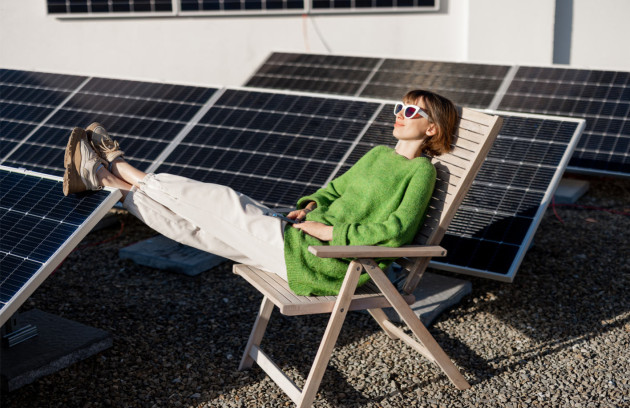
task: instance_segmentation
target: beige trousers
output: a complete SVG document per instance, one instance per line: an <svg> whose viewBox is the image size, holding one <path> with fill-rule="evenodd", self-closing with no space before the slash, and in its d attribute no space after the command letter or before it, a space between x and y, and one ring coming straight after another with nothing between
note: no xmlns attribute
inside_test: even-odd
<svg viewBox="0 0 630 408"><path fill-rule="evenodd" d="M264 214L269 208L245 195L225 186L209 183L205 183L182 177L168 174L148 174L139 184L139 188L134 187L126 197L123 207L150 227L165 236L180 243L277 274L286 280L287 276L284 258L284 229L286 222Z"/></svg>

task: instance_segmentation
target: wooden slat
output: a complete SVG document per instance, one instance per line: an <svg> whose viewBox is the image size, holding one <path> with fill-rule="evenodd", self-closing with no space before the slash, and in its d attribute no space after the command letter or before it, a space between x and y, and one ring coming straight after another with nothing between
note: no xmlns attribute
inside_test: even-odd
<svg viewBox="0 0 630 408"><path fill-rule="evenodd" d="M462 129L455 135L455 139L453 141L453 145L476 152L479 151L479 147L480 145L478 140L479 138L472 137L468 138L466 136L470 134L467 130ZM462 136L462 132L464 133Z"/></svg>
<svg viewBox="0 0 630 408"><path fill-rule="evenodd" d="M441 183L445 183L453 185L458 185L461 180L461 177L446 170L449 169L444 166L440 166L440 168L436 168L436 185L439 185Z"/></svg>
<svg viewBox="0 0 630 408"><path fill-rule="evenodd" d="M456 138L454 141L455 144L473 150L478 151L484 140L485 135L469 131L469 130L461 128L460 127L456 133Z"/></svg>
<svg viewBox="0 0 630 408"><path fill-rule="evenodd" d="M443 164L447 165L451 165L455 166L459 168L459 172L457 172L458 175L462 173L462 170L469 168L471 160L467 160L450 154L445 154L440 156L439 157L439 162ZM450 166L449 166L449 171L453 172L458 169L454 169Z"/></svg>
<svg viewBox="0 0 630 408"><path fill-rule="evenodd" d="M366 257L371 258L422 257L445 256L447 251L443 248L438 246L427 246L407 245L396 248L377 246L309 246L307 250L318 257L327 258L361 258Z"/></svg>
<svg viewBox="0 0 630 408"><path fill-rule="evenodd" d="M233 269L236 274L240 275L278 307L281 313L285 315L302 315L307 314L330 313L337 298L336 296L299 296L294 294L289 287L287 282L278 276L247 265L236 264ZM351 310L364 310L370 308L382 308L390 306L387 300L382 295L376 286L369 282L356 290L349 308ZM415 296L405 294L404 299L410 304L415 301Z"/></svg>
<svg viewBox="0 0 630 408"><path fill-rule="evenodd" d="M483 134L487 133L488 129L489 128L485 125L462 118L460 121L459 128L461 129L465 129L469 131L483 135Z"/></svg>
<svg viewBox="0 0 630 408"><path fill-rule="evenodd" d="M449 163L444 163L440 161L433 161L434 166L435 166L437 171L442 171L455 177L460 179L466 176L466 170L462 168ZM459 185L459 182L456 184Z"/></svg>
<svg viewBox="0 0 630 408"><path fill-rule="evenodd" d="M477 151L473 151L459 147L455 146L448 154L452 155L468 160L472 160L477 155Z"/></svg>
<svg viewBox="0 0 630 408"><path fill-rule="evenodd" d="M486 113L478 111L473 109L463 108L462 110L461 117L465 119L479 123L488 127L492 126L495 122L496 116L490 115Z"/></svg>

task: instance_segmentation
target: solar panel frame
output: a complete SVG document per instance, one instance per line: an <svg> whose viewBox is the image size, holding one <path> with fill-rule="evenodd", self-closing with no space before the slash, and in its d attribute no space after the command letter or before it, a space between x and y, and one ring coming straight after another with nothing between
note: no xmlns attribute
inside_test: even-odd
<svg viewBox="0 0 630 408"><path fill-rule="evenodd" d="M532 244L535 233L561 179L581 136L586 124L584 119L525 113L519 113L496 110L484 110L484 112L505 117L516 117L567 122L576 124L573 135L567 145L548 185L537 209L531 218L532 222L530 223L526 233L519 245L518 251L514 255L514 260L505 274L480 269L468 266L464 267L449 263L442 262L437 258L431 259L430 266L437 269L454 272L506 282L512 282L523 260L526 253ZM491 158L487 157L476 179L478 179L484 168ZM460 209L466 206L467 195ZM469 194L474 190L475 184L474 182ZM498 141L504 131L499 132Z"/></svg>
<svg viewBox="0 0 630 408"><path fill-rule="evenodd" d="M63 175L62 160L66 142L72 128L79 126L85 127L94 120L100 120L116 129L112 135L126 146L126 157L134 160L137 167L143 170L150 166L163 150L169 146L176 135L187 127L189 121L212 97L218 88L108 78L77 76L82 82L73 81L74 89L60 88L68 95L57 105L36 104L44 107L35 112L38 116L25 121L9 117L0 109L0 124L4 127L31 126L25 137L22 130L21 140L10 140L3 130L0 140L9 144L8 149L3 146L0 163L12 167L21 167L54 175ZM20 89L57 90L48 86L33 86L29 81L36 84L40 76L56 75L31 71L17 71L22 74L9 75L16 71L3 70L2 77L12 77L0 84ZM6 105L14 110L25 104L17 97L8 100ZM44 113L38 111L45 108Z"/></svg>
<svg viewBox="0 0 630 408"><path fill-rule="evenodd" d="M142 1L127 0L47 0L46 5L47 14L59 18L67 18L104 17L108 18L115 17L151 17L169 15L174 15L173 3L172 0L140 0Z"/></svg>
<svg viewBox="0 0 630 408"><path fill-rule="evenodd" d="M391 132L393 100L339 95L324 95L312 92L279 90L247 87L228 87L213 91L209 99L197 101L196 110L187 117L177 135L172 138L154 161L149 164L147 172L166 171L204 181L226 184L271 206L291 206L298 197L307 194L324 185L341 173L374 145L394 142ZM351 103L360 103L373 106L372 113L360 120L360 127L351 131L351 140L336 141L344 148L341 153L335 151L337 163L323 166L320 159L329 160L313 149L308 150L309 159L313 159L319 170L316 178L312 176L306 187L293 180L304 176L302 166L287 159L287 153L273 151L258 142L268 135L274 135L273 145L293 142L294 134L304 138L319 138L319 144L330 143L328 133L323 138L313 133L334 125L336 118L342 118ZM468 267L463 270L455 266L456 271L502 280L510 280L515 272L491 276L485 271L474 271ZM536 200L537 197L513 197L509 196L497 208L519 205L519 200ZM281 125L287 127L279 132L277 128L286 110L295 111L295 121ZM275 168L261 169L271 173L256 177L252 175L260 169L261 163L275 160L283 165L274 164ZM527 148L517 141L506 146L512 151L527 157ZM219 180L207 180L208 172L215 164L207 165L208 160L216 162L217 172L213 173ZM143 86L151 83L138 83L133 92L143 94ZM480 215L474 221L475 225L483 223L484 216ZM218 132L217 146L209 141ZM244 145L234 146L232 138L236 138ZM275 197L274 189L284 189L283 193ZM356 107L350 111L353 116L362 110ZM338 132L331 129L326 131L336 138ZM259 132L249 139L244 133ZM260 121L255 127L248 126L251 121ZM518 237L509 236L509 241L513 244ZM265 98L277 98L274 102L265 102ZM335 108L335 101L346 101ZM538 115L524 115L528 117L549 117ZM179 159L168 158L172 155L179 155ZM513 254L520 256L512 245ZM509 223L519 226L518 220ZM479 194L472 191L471 196L477 195L479 201ZM343 131L347 124L337 129ZM360 64L362 60L349 62ZM244 95L249 93L251 98L247 99ZM268 194L259 196L259 191ZM501 137L497 142L501 148ZM253 156L261 159L252 161ZM302 98L298 104L295 98ZM234 170L236 163L241 166ZM269 201L263 197L273 197ZM373 73L376 66L370 68Z"/></svg>
<svg viewBox="0 0 630 408"><path fill-rule="evenodd" d="M463 202L450 225L441 244L449 251L448 255L456 255L456 259L447 261L435 257L430 264L432 268L508 282L513 280L551 198L563 173L563 169L578 141L584 126L583 119L490 110L483 110L488 113L501 115L504 119L504 125ZM339 171L331 176L336 177L344 173L361 157L374 146L383 144L395 147L395 139L391 136L393 116L392 112L394 100L379 100L383 105L371 125L339 167ZM527 140L522 140L512 144L512 139L518 141L525 136L514 136L507 126L511 119L516 120L522 118L533 120L535 125L541 127L530 144L533 150L528 152ZM570 137L566 135L558 141L537 139L538 135L545 136L545 132L553 130L543 127L549 123L558 125L558 131L565 123L574 128ZM493 182L488 168L497 162L510 177L509 187L500 182ZM482 251L482 245L484 251L494 257L485 270L476 266L486 261L485 257L476 255ZM452 246L456 244L473 247L467 257L464 249ZM500 147L511 149L508 159L496 158L506 153ZM535 161L527 163L527 154L532 155ZM518 177L529 177L526 183L519 181ZM523 129L525 135L529 129ZM558 161L549 161L555 157ZM540 182L545 186L541 190ZM558 152L563 154L559 159ZM483 180L484 176L490 180Z"/></svg>
<svg viewBox="0 0 630 408"><path fill-rule="evenodd" d="M417 87L428 89L448 97L458 105L481 109L489 108L496 94L504 85L505 80L511 69L509 65L410 59L331 55L327 54L273 52L245 82L246 86L325 93L387 100L401 97L410 89Z"/></svg>
<svg viewBox="0 0 630 408"><path fill-rule="evenodd" d="M585 118L587 123L583 136L567 168L568 172L592 175L611 175L617 177L630 177L630 72L598 70L561 66L521 66L515 65L513 74L509 82L497 95L493 108L514 111ZM585 160L592 156L594 164L588 167L579 164ZM601 156L609 156L609 160L603 160ZM616 161L611 161L610 157L618 157ZM606 147L606 143L615 146Z"/></svg>
<svg viewBox="0 0 630 408"><path fill-rule="evenodd" d="M80 218L80 223L76 219L71 222L65 222L54 218L32 214L34 205L30 203L21 203L27 209L31 208L31 216L44 220L48 220L52 223L57 223L66 225L74 231L61 243L57 242L52 243L52 255L46 257L45 261L30 259L30 262L40 264L39 268L31 273L30 277L26 280L0 308L0 327L4 324L34 292L41 284L70 253L74 248L92 229L98 222L112 207L118 201L122 195L118 189L105 188L106 195L88 216L83 216L75 213L74 216ZM59 193L59 202L63 206L63 201L68 199L62 195L61 185L63 181L61 177L57 177L41 173L0 165L0 172L12 173L22 175L26 177L47 180L55 182L55 188ZM0 253L4 260L8 256L29 261L29 257L18 256L10 253ZM22 210L4 209L5 215L12 212L27 215ZM47 240L41 239L41 245L45 244ZM0 286L4 286L6 281L0 281ZM5 277L8 279L15 270ZM12 231L2 231L3 235ZM35 230L30 230L32 235Z"/></svg>
<svg viewBox="0 0 630 408"><path fill-rule="evenodd" d="M348 56L304 53L273 52L246 81L247 86L266 87L285 90L296 89L327 93L389 99L397 93L403 93L413 86L431 89L432 86L414 85L414 79L420 75L407 75L402 78L392 74L392 82L386 82L388 72L393 70L387 65L423 63L446 66L446 72L435 74L431 72L423 74L429 83L438 84L432 90L451 98L456 104L477 109L497 109L576 118L587 116L587 124L582 139L566 169L568 172L591 175L608 175L618 177L630 177L630 76L630 72L593 70L562 66L527 66L490 64L465 62L453 62ZM540 83L557 81L559 93L578 92L574 101L576 112L559 109L537 109L524 106L509 106L505 101L511 94L511 84L518 82L521 69L556 71L545 75ZM371 73L368 79L361 75L355 80L352 71L342 64L313 64L293 62L297 59L311 60L318 57L334 60L365 58L377 62L378 68L370 67ZM449 78L449 68L462 67L475 70L475 74L471 76L470 89L453 93L457 86L439 87L448 84L454 78ZM602 107L596 115L587 114L588 103L592 99ZM335 69L344 71L348 76L345 84L327 73L334 73ZM553 101L552 97L539 94L534 90L525 92L524 96ZM553 77L564 70L574 74L569 82ZM483 98L475 102L476 85L489 87L486 92L478 92ZM605 93L595 85L606 85L610 88L615 87L614 92ZM492 67L500 67L501 71L493 72ZM590 132L591 120L596 130ZM324 70L324 74L317 73L317 68ZM465 94L467 98L460 100L460 94ZM587 95L580 100L578 95Z"/></svg>
<svg viewBox="0 0 630 408"><path fill-rule="evenodd" d="M380 109L381 102L340 96L330 97L304 92L291 92L245 87L226 87L216 94L216 99L209 105L196 125L182 137L151 166L151 171L166 172L203 181L227 185L271 207L293 206L299 197L311 193L327 183L338 168L338 162L328 159L329 151L322 151L322 146L341 146L342 151L332 152L337 157L344 157L369 126L373 118L373 113ZM270 150L269 142L283 151L279 153ZM310 176L305 170L310 165ZM316 148L309 150L309 143ZM274 188L279 182L282 188Z"/></svg>

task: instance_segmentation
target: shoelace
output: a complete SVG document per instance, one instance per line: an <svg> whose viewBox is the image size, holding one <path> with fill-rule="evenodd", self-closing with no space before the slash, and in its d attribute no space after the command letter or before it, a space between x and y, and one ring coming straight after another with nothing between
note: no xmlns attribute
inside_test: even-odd
<svg viewBox="0 0 630 408"><path fill-rule="evenodd" d="M119 150L119 143L110 139L108 140L103 138L100 142L100 147L103 151L104 153L108 153L113 152L117 150ZM111 145L113 145L113 147L108 146L109 143L106 142L111 142Z"/></svg>

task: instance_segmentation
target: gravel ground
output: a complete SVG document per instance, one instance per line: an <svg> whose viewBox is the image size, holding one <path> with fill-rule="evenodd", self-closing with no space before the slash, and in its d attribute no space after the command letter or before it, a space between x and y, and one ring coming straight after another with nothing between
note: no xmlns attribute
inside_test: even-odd
<svg viewBox="0 0 630 408"><path fill-rule="evenodd" d="M315 402L316 407L466 407L483 406L520 407L537 406L630 407L630 243L630 217L604 211L561 207L556 209L562 223L549 208L513 284L467 277L473 284L472 294L437 319L430 331L472 384L472 389L458 392L441 372L403 344L389 339L367 315L353 313L346 322ZM259 304L260 295L232 273L230 262L192 278L148 268L118 258L117 249L155 234L128 214L119 214L125 231L113 241L75 251L26 303L24 309L36 308L113 333L114 347L2 397L1 407L272 407L293 405L281 390L257 367L243 373L236 370ZM286 317L274 311L263 345L302 386L325 324L324 316ZM591 189L577 204L630 212L630 180L589 178ZM117 235L119 225L89 234L82 244L97 243Z"/></svg>

